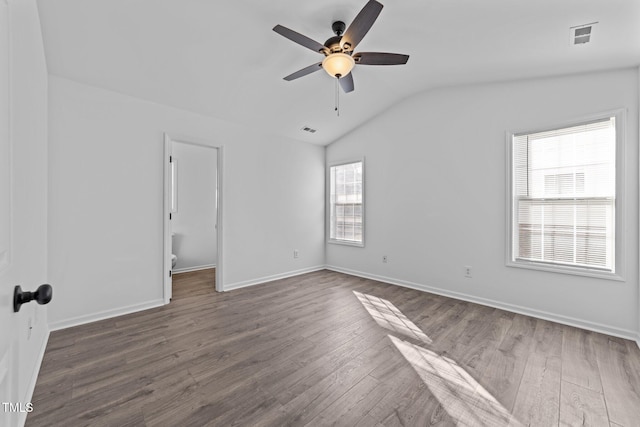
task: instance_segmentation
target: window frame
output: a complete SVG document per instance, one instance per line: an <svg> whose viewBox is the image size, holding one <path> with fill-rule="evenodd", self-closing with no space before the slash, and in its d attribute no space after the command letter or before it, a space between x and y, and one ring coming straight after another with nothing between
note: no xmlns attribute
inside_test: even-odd
<svg viewBox="0 0 640 427"><path fill-rule="evenodd" d="M506 143L506 217L505 266L511 267L604 279L618 281L625 281L626 239L624 228L626 221L625 163L626 139L626 108L603 112L558 123L542 126L533 129L521 131L506 131L505 135ZM513 168L514 162L513 137L518 135L529 134L570 127L605 119L615 117L616 142L615 165L616 193L614 207L614 272L605 271L594 268L548 263L538 261L520 260L515 259L513 246L514 224L514 213L515 205L513 193L514 185L514 173Z"/></svg>
<svg viewBox="0 0 640 427"><path fill-rule="evenodd" d="M326 211L325 215L326 219L325 225L326 229L326 239L327 243L355 247L365 247L365 208L366 204L365 197L366 188L365 181L366 177L365 172L365 158L363 157L358 158L328 163L326 167L326 203L325 207ZM362 185L361 189L362 195L362 242L356 242L331 238L331 168L355 163L360 162L362 165Z"/></svg>

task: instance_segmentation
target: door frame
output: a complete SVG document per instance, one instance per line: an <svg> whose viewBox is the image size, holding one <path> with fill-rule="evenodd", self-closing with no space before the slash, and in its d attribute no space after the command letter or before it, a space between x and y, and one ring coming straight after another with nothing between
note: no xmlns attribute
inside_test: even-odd
<svg viewBox="0 0 640 427"><path fill-rule="evenodd" d="M215 278L215 291L224 292L223 273L224 264L223 259L224 248L223 243L223 183L224 147L199 138L172 133L164 132L164 155L163 160L164 168L163 197L163 282L163 296L165 305L170 302L172 293L171 256L172 243L171 236L171 173L170 158L172 151L172 144L176 142L204 147L217 150L216 179L216 220L217 224L216 231L217 256Z"/></svg>

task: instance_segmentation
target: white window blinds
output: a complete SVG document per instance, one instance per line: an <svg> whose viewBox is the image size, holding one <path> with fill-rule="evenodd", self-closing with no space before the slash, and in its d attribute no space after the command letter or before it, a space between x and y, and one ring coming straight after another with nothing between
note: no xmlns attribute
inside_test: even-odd
<svg viewBox="0 0 640 427"><path fill-rule="evenodd" d="M363 243L363 161L350 163L330 167L330 240L341 242L359 244Z"/></svg>
<svg viewBox="0 0 640 427"><path fill-rule="evenodd" d="M614 272L616 175L616 150L615 117L605 119L565 128L535 133L514 135L512 140L513 204L512 261L520 260L565 265Z"/></svg>

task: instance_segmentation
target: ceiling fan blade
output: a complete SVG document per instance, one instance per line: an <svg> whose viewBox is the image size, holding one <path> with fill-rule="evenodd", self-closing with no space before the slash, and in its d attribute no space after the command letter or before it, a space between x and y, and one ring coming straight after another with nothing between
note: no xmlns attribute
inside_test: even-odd
<svg viewBox="0 0 640 427"><path fill-rule="evenodd" d="M353 51L358 43L363 39L376 20L382 9L383 5L375 0L369 0L369 1L358 14L342 36L341 44L347 51Z"/></svg>
<svg viewBox="0 0 640 427"><path fill-rule="evenodd" d="M353 73L351 72L345 76L338 79L341 87L345 93L348 93L353 91L354 90L354 86Z"/></svg>
<svg viewBox="0 0 640 427"><path fill-rule="evenodd" d="M295 42L316 52L322 53L326 48L326 47L318 42L307 37L286 27L279 25L277 25L272 29L279 34Z"/></svg>
<svg viewBox="0 0 640 427"><path fill-rule="evenodd" d="M322 62L317 63L304 68L289 75L285 77L284 76L284 80L290 81L304 76L310 74L314 72L322 69Z"/></svg>
<svg viewBox="0 0 640 427"><path fill-rule="evenodd" d="M391 53L369 52L361 52L353 55L353 58L356 64L367 65L399 65L406 64L409 58L409 55Z"/></svg>

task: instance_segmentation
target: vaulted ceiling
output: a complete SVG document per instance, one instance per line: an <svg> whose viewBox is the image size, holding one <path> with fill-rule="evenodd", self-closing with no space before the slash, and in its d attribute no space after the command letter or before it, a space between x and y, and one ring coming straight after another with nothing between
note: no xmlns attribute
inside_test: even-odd
<svg viewBox="0 0 640 427"><path fill-rule="evenodd" d="M279 23L322 43L332 35L331 23L342 19L348 26L367 0L227 0L39 0L39 6L49 73L132 96L249 126L271 133L318 144L328 144L407 97L437 87L578 73L640 65L640 0L379 0L385 6L375 24L356 50L409 53L409 63L402 66L357 66L354 70L355 92L340 95L341 117L334 112L335 82L323 71L287 83L282 77L321 60L321 56L271 31ZM579 46L570 45L570 27L596 22L591 43ZM303 125L318 129L314 134L301 131Z"/></svg>

